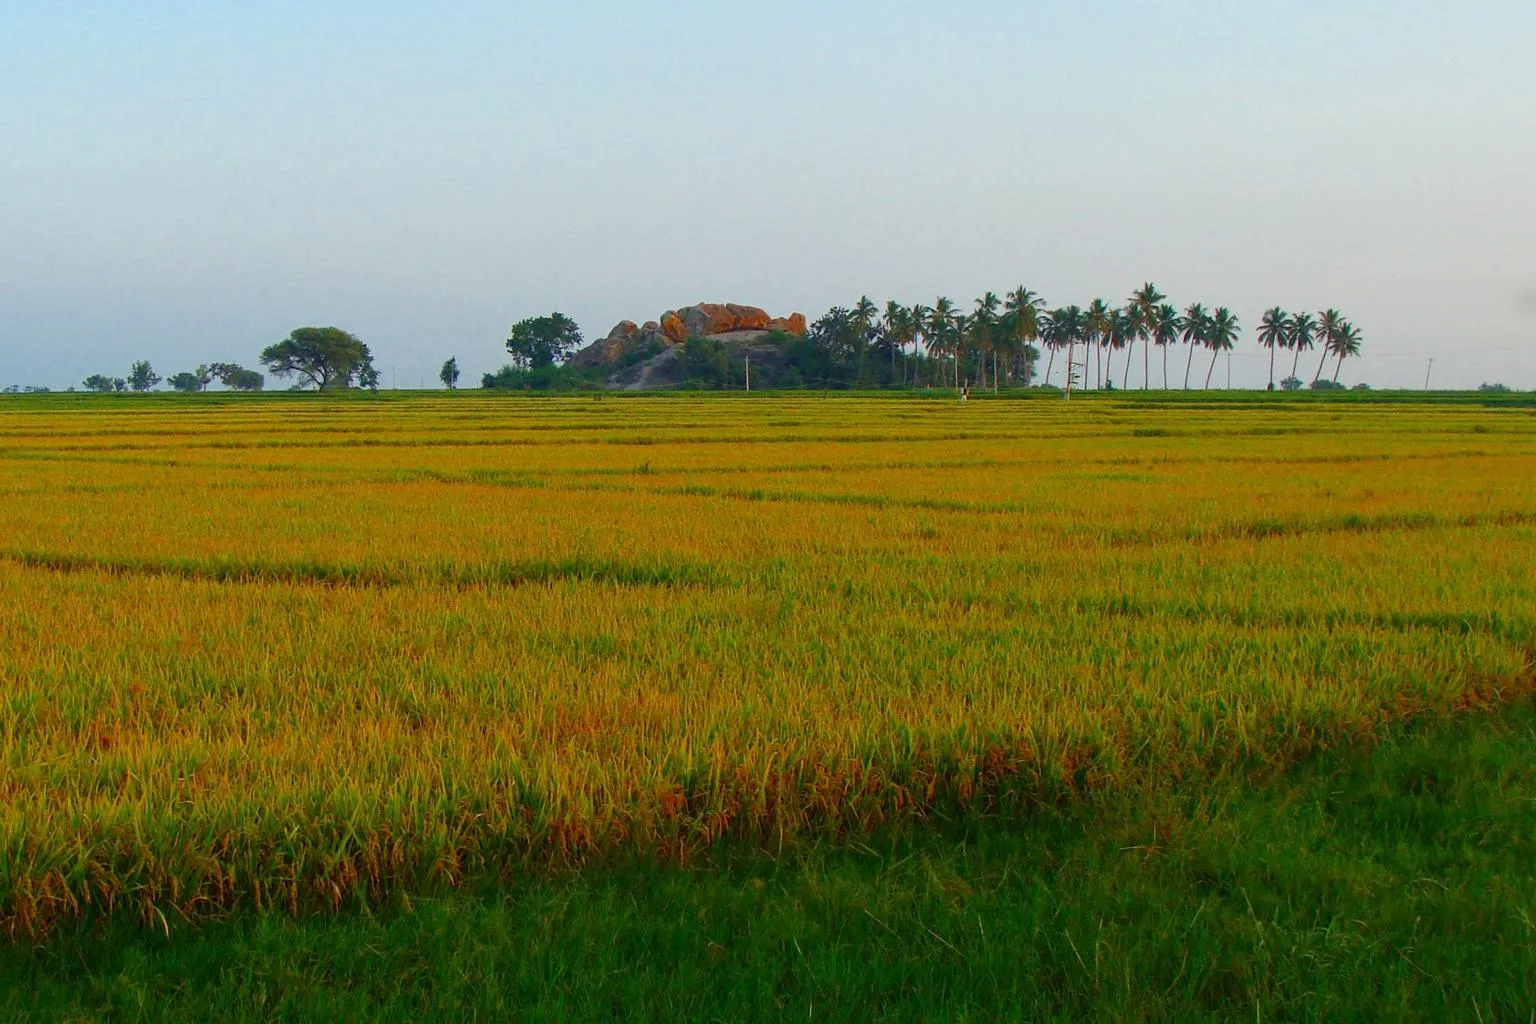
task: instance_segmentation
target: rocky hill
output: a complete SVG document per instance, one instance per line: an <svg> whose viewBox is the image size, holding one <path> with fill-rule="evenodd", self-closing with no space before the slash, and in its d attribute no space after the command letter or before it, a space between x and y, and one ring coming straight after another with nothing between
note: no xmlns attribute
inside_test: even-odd
<svg viewBox="0 0 1536 1024"><path fill-rule="evenodd" d="M678 348L691 339L714 338L760 362L782 361L782 354L776 345L762 343L771 331L802 336L806 330L806 319L800 312L776 319L761 308L731 303L703 303L665 312L660 318L641 325L625 320L614 327L606 337L591 344L571 357L570 364L579 368L613 367L614 371L608 382L610 387L641 389L674 385L681 379Z"/></svg>

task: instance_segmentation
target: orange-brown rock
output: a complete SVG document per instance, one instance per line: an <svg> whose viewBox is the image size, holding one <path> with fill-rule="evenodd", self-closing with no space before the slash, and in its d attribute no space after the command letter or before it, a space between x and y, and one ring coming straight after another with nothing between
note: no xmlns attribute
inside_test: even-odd
<svg viewBox="0 0 1536 1024"><path fill-rule="evenodd" d="M760 308L735 304L704 303L677 311L686 328L687 338L697 338L750 330L766 330L770 321L768 314Z"/></svg>
<svg viewBox="0 0 1536 1024"><path fill-rule="evenodd" d="M682 319L676 311L669 311L662 315L659 323L661 335L674 345L684 343L688 337L687 330Z"/></svg>
<svg viewBox="0 0 1536 1024"><path fill-rule="evenodd" d="M805 316L800 313L792 313L788 318L775 318L769 321L767 330L802 336L807 332L807 322Z"/></svg>

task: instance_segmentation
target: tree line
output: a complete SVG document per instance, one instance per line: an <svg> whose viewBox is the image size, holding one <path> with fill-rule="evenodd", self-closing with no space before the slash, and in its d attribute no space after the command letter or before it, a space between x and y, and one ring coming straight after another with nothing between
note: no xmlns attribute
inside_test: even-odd
<svg viewBox="0 0 1536 1024"><path fill-rule="evenodd" d="M1098 297L1085 307L1071 305L1049 309L1037 293L1023 285L1001 296L989 290L967 310L942 295L930 305L889 301L881 308L865 295L849 308L836 307L813 323L807 337L828 355L823 367L833 379L851 377L850 383L1002 388L1011 384L1034 385L1039 360L1045 356L1045 370L1038 383L1054 387L1056 359L1063 357L1062 389L1098 388L1128 387L1140 344L1143 390L1152 387L1152 349L1158 349L1162 389L1189 388L1197 352L1210 353L1201 386L1208 388L1221 353L1233 351L1241 335L1240 319L1228 308L1192 303L1181 312L1153 283L1145 283L1120 306ZM1264 314L1257 341L1272 354L1268 389L1275 390L1274 357L1277 350L1294 352L1292 370L1278 386L1289 391L1308 386L1296 373L1301 354L1316 347L1323 354L1309 386L1318 389L1335 386L1344 360L1361 354L1361 332L1337 310L1291 314L1276 306ZM1169 353L1181 345L1188 347L1178 384L1170 374ZM1329 358L1337 359L1332 379L1322 377ZM883 372L871 372L872 362L889 361Z"/></svg>

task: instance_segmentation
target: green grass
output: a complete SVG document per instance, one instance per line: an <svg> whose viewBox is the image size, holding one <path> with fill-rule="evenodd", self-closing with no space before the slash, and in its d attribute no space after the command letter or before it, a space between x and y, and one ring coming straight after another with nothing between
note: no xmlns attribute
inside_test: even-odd
<svg viewBox="0 0 1536 1024"><path fill-rule="evenodd" d="M19 1021L466 1019L911 1020L1108 1019L1529 1021L1536 1012L1536 706L1522 705L1496 717L1393 727L1368 751L1335 751L1267 779L1211 779L1154 791L1118 792L1021 821L969 821L834 849L824 845L749 856L722 852L722 861L685 870L637 865L521 881L443 900L307 920L248 914L197 929L175 923L157 937L123 921L54 936L45 947L0 950L0 1020Z"/></svg>

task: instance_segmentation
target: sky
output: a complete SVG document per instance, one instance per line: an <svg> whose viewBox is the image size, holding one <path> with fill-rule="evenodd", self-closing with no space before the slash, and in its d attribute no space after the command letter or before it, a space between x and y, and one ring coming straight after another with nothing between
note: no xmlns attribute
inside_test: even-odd
<svg viewBox="0 0 1536 1024"><path fill-rule="evenodd" d="M560 309L598 339L615 323L702 301L733 301L812 316L861 296L930 302L1028 285L1054 305L1123 299L1148 279L1177 302L1231 306L1245 327L1230 373L1234 386L1263 386L1269 366L1252 336L1264 309L1342 309L1362 331L1365 348L1340 379L1383 387L1536 386L1536 5L1527 0L952 0L942 3L895 0L400 2L5 0L0 5L0 383L65 387L147 358L164 375L215 360L257 365L259 351L301 325L340 325L370 344L387 386L432 386L442 360L456 355L467 382L502 364L511 323Z"/></svg>

